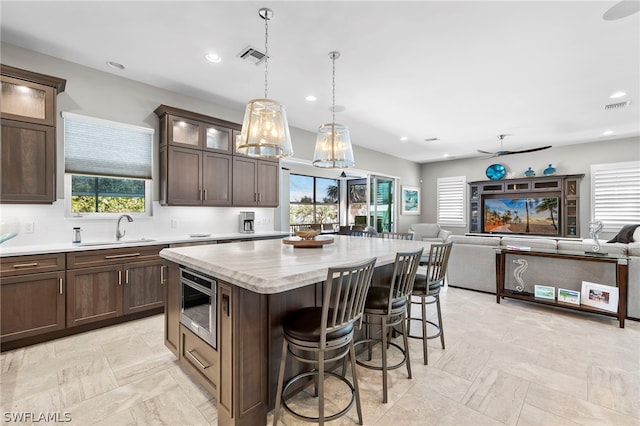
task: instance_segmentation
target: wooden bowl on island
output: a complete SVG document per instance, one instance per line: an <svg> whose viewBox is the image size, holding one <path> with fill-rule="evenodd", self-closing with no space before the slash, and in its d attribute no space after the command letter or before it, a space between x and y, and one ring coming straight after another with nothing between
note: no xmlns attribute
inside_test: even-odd
<svg viewBox="0 0 640 426"><path fill-rule="evenodd" d="M296 231L296 235L302 239L307 240L313 240L316 236L320 234L320 231L312 229L301 229L303 230L298 230Z"/></svg>

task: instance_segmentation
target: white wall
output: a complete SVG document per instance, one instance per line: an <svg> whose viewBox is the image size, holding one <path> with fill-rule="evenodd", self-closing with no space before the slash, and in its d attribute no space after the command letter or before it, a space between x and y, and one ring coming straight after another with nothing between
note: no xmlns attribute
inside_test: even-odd
<svg viewBox="0 0 640 426"><path fill-rule="evenodd" d="M66 111L155 129L154 142L154 165L158 165L159 123L154 111L161 103L238 123L242 122L244 106L217 99L215 103L182 95L178 93L130 80L111 73L99 71L11 45L2 42L1 47L3 64L67 79L66 90L58 96L58 111ZM244 210L255 210L257 219L256 230L268 231L281 228L281 209L186 207L174 207L160 206L156 201L153 206L153 218L145 220L141 219L126 225L131 237L152 237L156 235L185 235L192 232L228 233L238 231L238 212ZM3 247L62 242L67 242L71 237L73 226L82 226L84 240L96 240L110 237L115 230L115 221L84 221L79 224L78 219L64 218L63 198L64 194L63 175L64 167L62 118L58 117L57 142L57 201L52 205L2 205L2 217L14 216L19 217L25 222L34 224L34 233L21 233L18 237L4 243ZM420 168L418 164L356 146L354 146L357 168L398 176L407 184L414 185L419 181ZM315 133L291 127L293 146L296 158L311 160L315 145ZM153 200L159 200L158 170L156 166L153 172ZM417 217L400 217L400 228L407 228ZM171 218L177 222L177 228L170 228ZM289 188L281 188L282 195Z"/></svg>
<svg viewBox="0 0 640 426"><path fill-rule="evenodd" d="M465 176L468 182L487 179L485 172L487 167L492 164L497 163L504 165L508 173L507 177L522 177L525 170L530 167L536 172L536 176L542 176L545 168L551 163L557 170L557 174L584 174L580 187L580 236L587 239L591 214L590 195L591 188L590 181L590 164L599 164L632 161L640 159L640 138L627 138L618 140L605 140L588 143L555 147L545 150L532 153L505 156L488 159L484 158L463 159L423 164L421 171L423 200L421 220L427 222L436 222L437 208L436 186L438 177ZM456 234L463 234L468 231L468 227L460 228L447 227ZM601 238L610 238L616 233L602 233Z"/></svg>

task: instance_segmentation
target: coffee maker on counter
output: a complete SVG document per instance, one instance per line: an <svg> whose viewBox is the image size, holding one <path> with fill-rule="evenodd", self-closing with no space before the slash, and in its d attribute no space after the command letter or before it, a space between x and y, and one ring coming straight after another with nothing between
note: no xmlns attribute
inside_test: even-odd
<svg viewBox="0 0 640 426"><path fill-rule="evenodd" d="M247 212L240 212L239 225L240 230L238 231L241 233L254 233L255 212L245 211Z"/></svg>

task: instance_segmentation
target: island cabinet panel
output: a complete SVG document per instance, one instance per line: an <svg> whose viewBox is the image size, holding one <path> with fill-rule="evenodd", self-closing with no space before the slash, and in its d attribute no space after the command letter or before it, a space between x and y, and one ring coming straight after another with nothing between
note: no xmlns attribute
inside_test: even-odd
<svg viewBox="0 0 640 426"><path fill-rule="evenodd" d="M220 371L219 359L218 352L202 340L195 334L181 324L179 328L180 338L180 361L198 380L214 398L218 399L218 386Z"/></svg>
<svg viewBox="0 0 640 426"><path fill-rule="evenodd" d="M67 302L67 326L71 327L121 316L123 312L122 281L122 272L119 267L107 266L101 267L79 269L67 272L68 285Z"/></svg>
<svg viewBox="0 0 640 426"><path fill-rule="evenodd" d="M46 254L42 255L12 256L0 259L0 340L4 343L28 337L40 335L65 328L65 259L64 254Z"/></svg>
<svg viewBox="0 0 640 426"><path fill-rule="evenodd" d="M180 271L177 264L170 262L167 269L165 289L165 305L164 309L165 331L165 345L176 357L180 358L180 307L181 303L180 296Z"/></svg>
<svg viewBox="0 0 640 426"><path fill-rule="evenodd" d="M220 380L218 412L218 425L249 425L262 424L266 418L268 399L267 385L269 380L268 361L268 322L264 321L268 311L268 296L256 293L219 281L218 285L219 309L219 334Z"/></svg>

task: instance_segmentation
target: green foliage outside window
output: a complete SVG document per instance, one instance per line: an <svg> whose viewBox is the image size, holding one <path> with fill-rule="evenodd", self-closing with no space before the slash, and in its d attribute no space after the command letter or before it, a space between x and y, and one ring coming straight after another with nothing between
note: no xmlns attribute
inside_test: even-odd
<svg viewBox="0 0 640 426"><path fill-rule="evenodd" d="M128 179L73 175L72 178L72 193L71 202L72 212L77 213L145 213L145 181L137 179Z"/></svg>

